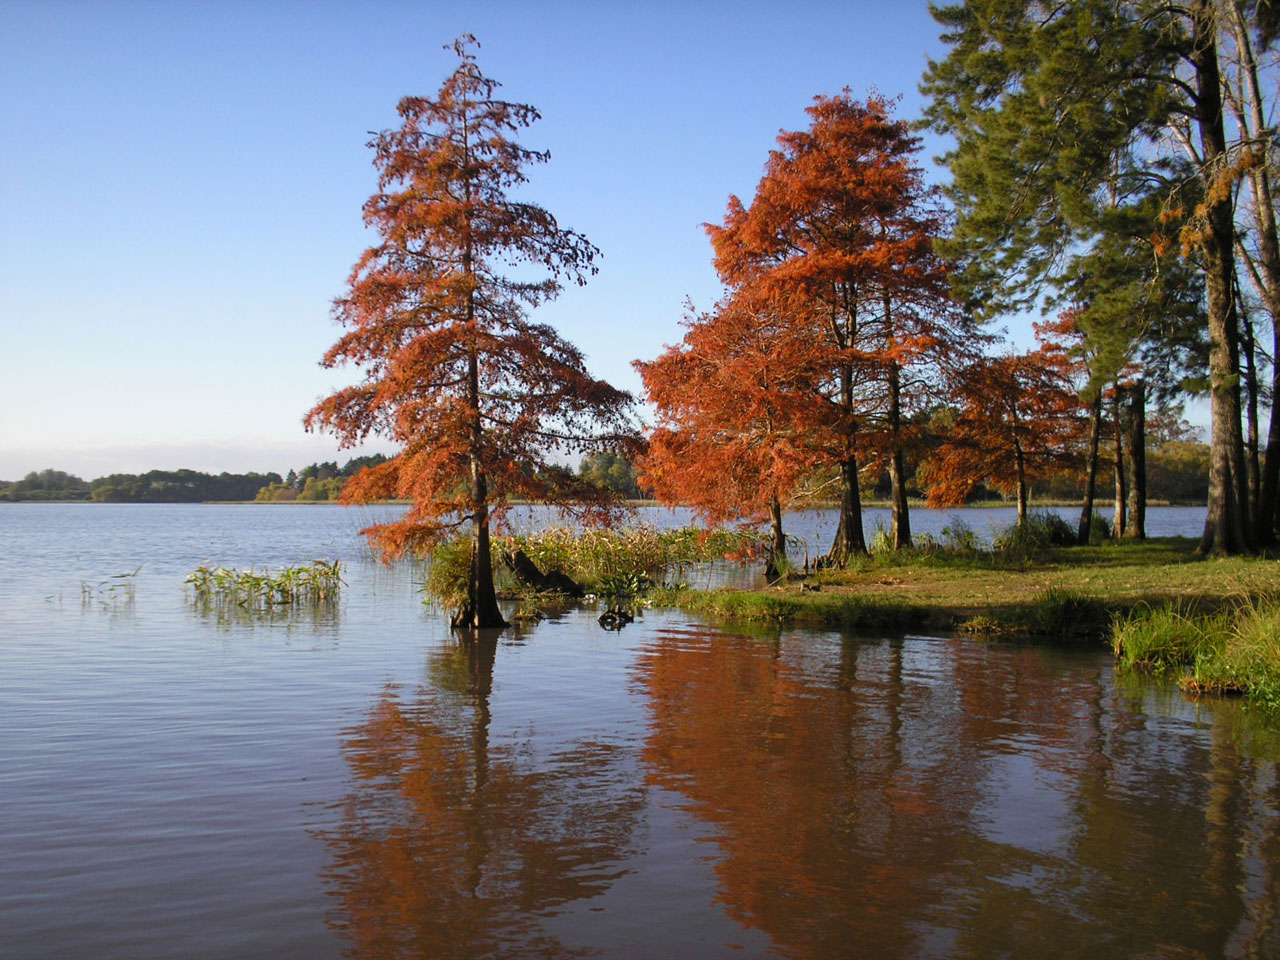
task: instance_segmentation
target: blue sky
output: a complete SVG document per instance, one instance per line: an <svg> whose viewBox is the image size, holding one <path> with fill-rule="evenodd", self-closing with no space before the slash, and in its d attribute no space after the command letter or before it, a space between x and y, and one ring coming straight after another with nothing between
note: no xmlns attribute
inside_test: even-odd
<svg viewBox="0 0 1280 960"><path fill-rule="evenodd" d="M395 125L395 103L406 94L431 95L456 61L441 47L468 30L480 39L479 63L508 99L535 104L545 117L522 140L553 155L550 163L534 169L527 194L603 250L599 276L537 313L583 349L593 372L627 389L639 389L630 364L679 339L683 300L707 306L719 295L702 222L720 219L729 193L751 196L779 129L803 128L812 95L839 92L901 94L900 116L915 118L925 57L943 52L925 2L484 2L114 2L110 0L0 0L0 333L0 479L51 466L87 477L148 469L287 470L317 459L347 458L330 438L305 435L300 418L315 401L358 373L322 370L316 362L339 333L328 312L366 240L359 209L374 187L368 132ZM927 141L925 162L941 146Z"/></svg>

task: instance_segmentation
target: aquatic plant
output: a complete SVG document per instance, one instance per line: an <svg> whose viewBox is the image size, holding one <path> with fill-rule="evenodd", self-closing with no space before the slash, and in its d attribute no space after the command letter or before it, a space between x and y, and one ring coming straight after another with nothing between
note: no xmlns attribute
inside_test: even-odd
<svg viewBox="0 0 1280 960"><path fill-rule="evenodd" d="M597 585L596 590L599 596L615 600L632 600L649 592L654 588L655 583L646 573L633 571L627 573L611 575L602 578Z"/></svg>
<svg viewBox="0 0 1280 960"><path fill-rule="evenodd" d="M472 543L470 536L461 535L439 541L431 550L421 591L424 604L438 603L447 610L458 610L465 606L469 593L471 566Z"/></svg>
<svg viewBox="0 0 1280 960"><path fill-rule="evenodd" d="M309 565L285 567L275 571L257 572L252 569L245 571L222 567L199 567L187 577L185 583L197 602L209 604L230 604L245 608L266 609L293 604L329 604L338 599L342 582L340 561L316 559Z"/></svg>
<svg viewBox="0 0 1280 960"><path fill-rule="evenodd" d="M86 608L97 602L105 609L119 610L131 608L136 598L136 578L142 569L141 565L133 571L114 575L95 584L90 581L80 581L81 608Z"/></svg>
<svg viewBox="0 0 1280 960"><path fill-rule="evenodd" d="M710 530L692 527L661 531L647 526L605 530L583 530L566 527L551 527L534 533L501 535L493 538L493 557L507 556L521 550L543 574L562 573L588 591L607 598L634 601L664 587L667 594L680 592L686 586L678 581L683 571L695 564L723 560L747 561L763 556L768 543L765 535L752 531ZM422 589L424 602L455 609L465 600L470 575L471 553L470 537L460 536L439 543L432 549ZM497 569L494 574L504 596L517 602L517 612L543 609L546 598Z"/></svg>

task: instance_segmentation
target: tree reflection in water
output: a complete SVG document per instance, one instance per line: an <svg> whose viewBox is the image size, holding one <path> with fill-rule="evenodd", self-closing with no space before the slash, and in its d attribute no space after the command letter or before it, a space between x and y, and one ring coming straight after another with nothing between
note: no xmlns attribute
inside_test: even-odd
<svg viewBox="0 0 1280 960"><path fill-rule="evenodd" d="M491 696L496 644L454 644L430 655L427 684L415 691L386 688L343 746L351 781L336 827L324 835L332 858L326 877L338 904L331 919L357 957L574 956L573 943L607 944L622 929L626 956L688 957L695 938L710 950L751 941L751 952L790 957L871 956L918 957L1055 956L1123 957L1280 956L1280 792L1273 744L1242 748L1236 705L1219 705L1195 718L1179 698L1165 706L1146 688L1126 689L1103 657L949 640L862 640L799 632L743 638L656 615L625 638L637 647L602 646L615 660L590 660L572 631L541 638L586 659L559 675L561 685L591 673L590 711L624 705L593 740L572 731L598 720L566 698L547 714L524 699L521 736L491 734L491 708L502 717L505 701ZM725 915L754 936L724 930ZM522 690L537 692L541 677L529 675Z"/></svg>
<svg viewBox="0 0 1280 960"><path fill-rule="evenodd" d="M714 862L724 908L741 924L763 930L786 956L1280 956L1275 904L1280 902L1280 808L1274 759L1253 760L1236 751L1228 736L1180 738L1141 732L1144 714L1130 711L1098 666L1065 666L1046 650L1008 650L999 668L970 641L843 641L838 662L825 661L812 636L758 639L668 629L638 659L635 674L650 700L650 729L645 752L652 783L684 795L688 814L711 826L722 855Z"/></svg>
<svg viewBox="0 0 1280 960"><path fill-rule="evenodd" d="M542 931L539 917L553 915L556 905L599 895L623 872L644 800L643 786L620 746L599 742L573 741L542 760L513 742L489 744L490 697L497 640L458 643L434 654L428 666L431 683L407 698L396 688L387 688L342 748L350 768L351 790L343 802L340 826L324 834L333 861L325 877L340 904L330 924L353 944L347 954L362 958L504 956L573 956L573 952Z"/></svg>

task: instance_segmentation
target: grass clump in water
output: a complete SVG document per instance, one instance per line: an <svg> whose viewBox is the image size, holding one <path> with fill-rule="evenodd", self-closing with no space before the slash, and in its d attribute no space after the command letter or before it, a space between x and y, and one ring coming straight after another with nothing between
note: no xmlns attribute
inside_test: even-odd
<svg viewBox="0 0 1280 960"><path fill-rule="evenodd" d="M522 551L542 574L563 573L586 591L618 605L633 606L641 601L668 603L688 589L679 577L693 564L726 560L743 561L762 557L768 540L757 532L719 529L708 531L694 527L666 530L643 527L585 530L564 527L552 527L534 533L498 535L492 538L492 555L500 596L516 602L515 618L535 621L546 607L564 604L562 594L541 593L516 581L502 566L502 558ZM430 554L422 590L425 603L437 602L448 609L458 609L467 599L471 559L471 539L465 535L439 542Z"/></svg>
<svg viewBox="0 0 1280 960"><path fill-rule="evenodd" d="M241 608L266 610L285 605L326 605L338 600L342 583L340 562L336 560L314 560L311 564L285 568L272 572L241 571L222 567L200 567L188 576L184 584L192 590L195 600L199 603L233 605Z"/></svg>
<svg viewBox="0 0 1280 960"><path fill-rule="evenodd" d="M472 542L470 536L456 536L440 542L431 550L421 591L425 605L436 601L446 610L460 610L468 603L472 548Z"/></svg>
<svg viewBox="0 0 1280 960"><path fill-rule="evenodd" d="M1113 633L1113 649L1123 667L1157 672L1182 670L1181 686L1190 693L1240 694L1274 709L1280 707L1280 602L1273 599L1257 602L1243 601L1230 610L1199 614L1171 605L1141 611L1116 624Z"/></svg>
<svg viewBox="0 0 1280 960"><path fill-rule="evenodd" d="M1194 614L1180 605L1169 604L1154 608L1141 608L1114 625L1112 633L1112 649L1121 664L1126 668L1160 672L1173 668L1187 668L1222 635L1225 624L1216 622L1217 618Z"/></svg>
<svg viewBox="0 0 1280 960"><path fill-rule="evenodd" d="M1280 603L1271 602L1263 605L1247 605L1231 619L1228 629L1220 634L1195 659L1192 675L1182 683L1190 692L1222 694L1240 693L1273 709L1280 708Z"/></svg>

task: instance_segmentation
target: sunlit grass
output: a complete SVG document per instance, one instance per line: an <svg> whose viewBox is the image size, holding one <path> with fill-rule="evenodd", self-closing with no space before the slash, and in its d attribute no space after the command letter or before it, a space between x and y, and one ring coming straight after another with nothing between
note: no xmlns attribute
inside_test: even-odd
<svg viewBox="0 0 1280 960"><path fill-rule="evenodd" d="M1014 555L973 546L959 529L945 541L920 538L916 550L883 552L855 558L845 569L824 569L765 590L735 592L771 596L772 600L686 600L681 605L710 612L719 609L732 616L836 625L848 622L848 596L856 596L862 608L883 607L891 612L865 616L866 621L909 619L901 610L924 610L921 625L987 636L1033 635L1102 642L1112 622L1139 608L1176 604L1205 614L1232 606L1230 598L1260 598L1274 590L1275 562L1254 558L1207 559L1196 556L1197 540L1185 538L1114 542L1085 547L1043 546Z"/></svg>
<svg viewBox="0 0 1280 960"><path fill-rule="evenodd" d="M1184 605L1166 604L1155 608L1142 608L1117 622L1112 631L1112 649L1121 665L1128 668L1160 672L1173 668L1182 668L1192 666L1200 656L1222 640L1230 624L1230 616L1224 613L1213 616L1195 614Z"/></svg>
<svg viewBox="0 0 1280 960"><path fill-rule="evenodd" d="M1173 670L1182 673L1180 683L1189 693L1240 694L1269 707L1280 709L1280 604L1274 596L1260 600L1237 600L1225 608L1203 613L1172 605L1140 610L1115 626L1112 646L1122 667L1159 673Z"/></svg>

